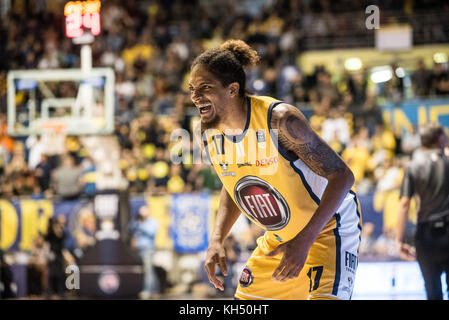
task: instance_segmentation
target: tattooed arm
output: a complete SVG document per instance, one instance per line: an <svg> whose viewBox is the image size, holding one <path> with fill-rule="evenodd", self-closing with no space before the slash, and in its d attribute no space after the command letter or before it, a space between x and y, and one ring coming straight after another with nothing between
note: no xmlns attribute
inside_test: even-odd
<svg viewBox="0 0 449 320"><path fill-rule="evenodd" d="M325 142L313 131L304 115L296 108L292 106L284 104L280 104L273 109L271 121L271 128L278 130L279 145L284 149L288 151L290 155L294 155L299 158L313 171L319 175L329 180L336 174L344 173L349 174L350 172L348 168L341 158L331 149L329 145Z"/></svg>
<svg viewBox="0 0 449 320"><path fill-rule="evenodd" d="M268 255L272 256L282 252L284 256L273 275L273 280L284 281L298 276L307 256L308 251L318 235L337 211L343 200L354 183L354 177L351 171L344 162L311 128L303 114L295 107L285 104L281 104L272 109L271 128L277 131L279 147L283 148L291 157L299 158L315 173L327 179L328 183L325 189L318 207L308 224L298 234L295 238L279 246Z"/></svg>

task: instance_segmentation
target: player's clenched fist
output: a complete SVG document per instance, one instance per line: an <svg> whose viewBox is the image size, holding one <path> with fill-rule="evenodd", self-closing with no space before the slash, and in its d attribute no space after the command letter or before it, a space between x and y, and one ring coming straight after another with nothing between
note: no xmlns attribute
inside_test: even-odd
<svg viewBox="0 0 449 320"><path fill-rule="evenodd" d="M224 290L223 283L216 277L215 273L216 269L216 265L218 264L223 275L227 277L226 257L224 248L222 244L217 241L212 241L209 245L206 255L205 266L209 280L217 289Z"/></svg>

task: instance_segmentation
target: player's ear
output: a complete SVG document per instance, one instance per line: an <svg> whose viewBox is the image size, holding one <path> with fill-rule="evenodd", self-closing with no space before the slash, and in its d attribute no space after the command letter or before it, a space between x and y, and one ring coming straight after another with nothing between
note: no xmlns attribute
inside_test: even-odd
<svg viewBox="0 0 449 320"><path fill-rule="evenodd" d="M239 93L240 86L238 82L233 82L228 87L231 97L236 97L240 94Z"/></svg>

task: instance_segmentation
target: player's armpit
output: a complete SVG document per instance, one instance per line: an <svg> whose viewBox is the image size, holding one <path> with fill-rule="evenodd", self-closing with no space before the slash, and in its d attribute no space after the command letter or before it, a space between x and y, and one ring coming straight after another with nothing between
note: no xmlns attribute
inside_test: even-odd
<svg viewBox="0 0 449 320"><path fill-rule="evenodd" d="M295 107L285 104L280 104L273 109L271 120L271 129L278 129L278 142L281 147L300 158L310 169L319 175L329 179L335 175L339 175L343 173L350 173L350 170L344 162L332 148L315 133L302 113Z"/></svg>

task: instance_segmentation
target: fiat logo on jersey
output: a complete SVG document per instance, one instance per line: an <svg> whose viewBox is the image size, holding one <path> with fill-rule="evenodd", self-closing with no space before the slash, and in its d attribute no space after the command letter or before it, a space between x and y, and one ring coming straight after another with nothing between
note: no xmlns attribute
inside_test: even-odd
<svg viewBox="0 0 449 320"><path fill-rule="evenodd" d="M241 209L250 217L257 221L268 230L278 230L283 228L288 222L290 218L290 211L287 203L280 193L267 182L255 176L246 176L238 181L234 189L234 196Z"/></svg>

